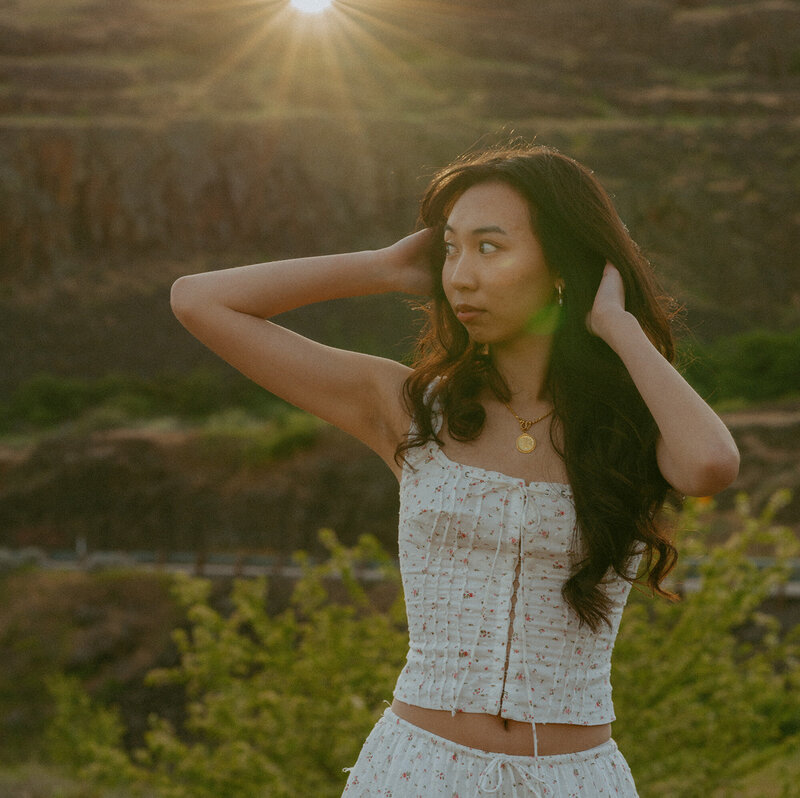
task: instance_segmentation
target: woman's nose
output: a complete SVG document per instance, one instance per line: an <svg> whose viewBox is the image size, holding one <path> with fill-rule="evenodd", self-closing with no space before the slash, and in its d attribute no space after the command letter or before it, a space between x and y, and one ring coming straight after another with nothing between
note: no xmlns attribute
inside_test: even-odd
<svg viewBox="0 0 800 798"><path fill-rule="evenodd" d="M475 288L477 273L471 258L468 253L463 253L453 259L453 262L449 271L449 282L455 289Z"/></svg>

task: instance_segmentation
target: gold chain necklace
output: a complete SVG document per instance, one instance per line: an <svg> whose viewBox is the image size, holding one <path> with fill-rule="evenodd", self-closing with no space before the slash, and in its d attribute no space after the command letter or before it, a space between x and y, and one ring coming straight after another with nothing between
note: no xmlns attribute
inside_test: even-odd
<svg viewBox="0 0 800 798"><path fill-rule="evenodd" d="M516 440L516 447L518 451L525 454L533 452L537 445L536 438L529 434L528 430L534 425L551 415L553 411L552 409L543 415L532 420L525 420L517 415L508 403L502 402L516 419L520 425L521 433Z"/></svg>

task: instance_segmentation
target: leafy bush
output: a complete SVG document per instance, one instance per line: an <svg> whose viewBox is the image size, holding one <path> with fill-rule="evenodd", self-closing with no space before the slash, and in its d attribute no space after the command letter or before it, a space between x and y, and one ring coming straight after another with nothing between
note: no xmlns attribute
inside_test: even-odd
<svg viewBox="0 0 800 798"><path fill-rule="evenodd" d="M714 789L730 788L747 773L748 757L791 738L800 739L800 626L782 636L777 620L759 610L771 591L787 580L791 558L798 553L798 541L789 529L772 524L775 511L789 499L785 493L776 494L758 518L752 517L746 498L738 498L738 530L723 546L708 550L700 503L689 503L680 519L682 563L676 578L686 578L687 558L701 558L701 586L677 604L650 600L643 592L634 590L625 613L615 651L612 673L617 718L614 733L633 770L641 794L648 797L685 798L711 795ZM762 567L749 555L756 549L776 555L773 566ZM779 795L778 789L763 794Z"/></svg>
<svg viewBox="0 0 800 798"><path fill-rule="evenodd" d="M94 694L106 700L124 699L123 690L139 683L144 674L154 667L169 645L171 629L183 618L170 595L171 579L168 574L109 570L94 573L42 570L31 564L16 570L10 570L0 578L0 649L3 653L0 668L0 762L6 764L39 755L42 736L52 712L52 703L42 686L65 672L81 677L92 684Z"/></svg>
<svg viewBox="0 0 800 798"><path fill-rule="evenodd" d="M80 770L83 778L90 780L97 774L105 782L126 783L133 774L129 760L122 747L124 728L116 711L105 707L93 705L85 692L81 690L76 680L60 675L54 675L47 680L47 687L60 710L48 728L45 741L52 758L72 771Z"/></svg>
<svg viewBox="0 0 800 798"><path fill-rule="evenodd" d="M715 402L725 400L766 401L800 393L800 330L789 332L777 332L762 330L753 330L741 334L720 338L706 345L695 344L690 347L691 355L685 373L695 388Z"/></svg>
<svg viewBox="0 0 800 798"><path fill-rule="evenodd" d="M56 683L55 745L50 748L53 760L98 784L118 786L125 781L133 792L152 790L165 798L248 798L261 794L282 798L296 795L339 796L343 786L343 766L354 763L362 743L392 687L404 657L406 641L402 607L396 604L385 611L374 608L354 572L366 563L380 568L391 581L398 577L375 541L365 537L353 550L340 546L331 533L322 533L331 559L314 567L302 556L298 558L304 574L295 587L290 608L272 618L265 612L265 580L237 581L231 596L232 612L226 617L211 608L209 581L185 578L175 581L176 598L187 608L191 629L174 632L182 656L178 667L151 673L154 684L177 683L184 685L189 703L185 727L177 730L161 717L152 717L145 746L120 764L122 752L108 708L97 707L97 717L88 714L78 684ZM111 729L104 746L102 728Z"/></svg>
<svg viewBox="0 0 800 798"><path fill-rule="evenodd" d="M20 427L46 428L77 419L91 411L120 421L171 415L192 418L205 418L228 408L242 408L267 417L287 405L237 373L199 369L184 375L170 375L148 378L119 374L110 374L97 379L68 378L47 374L37 376L19 386L6 402L0 403L0 431L8 432Z"/></svg>
<svg viewBox="0 0 800 798"><path fill-rule="evenodd" d="M317 418L299 410L290 410L278 414L266 423L238 409L231 409L207 419L199 438L199 444L206 455L218 455L227 462L234 462L242 466L259 466L289 455L312 444L323 425Z"/></svg>
<svg viewBox="0 0 800 798"><path fill-rule="evenodd" d="M151 681L183 684L189 701L186 724L179 729L153 715L144 748L127 755L120 746L117 724L104 706L93 709L57 682L55 730L67 730L52 749L54 758L96 785L129 785L130 794L154 794L163 798L314 795L339 796L345 780L340 768L354 763L361 743L381 711L403 661L406 643L402 605L397 601L387 610L374 605L356 576L356 567L376 562L397 591L397 573L374 541L366 537L353 549L344 548L326 531L330 560L315 567L301 556L303 572L288 609L272 617L264 610L264 581L237 581L231 597L232 611L227 617L209 606L209 582L180 578L174 590L189 613L190 628L174 633L182 657L177 667L152 673ZM615 704L619 720L614 734L630 763L643 798L754 795L793 796L798 772L784 766L800 738L800 636L797 628L785 634L760 608L770 591L783 583L798 543L788 530L773 524L773 513L786 497L778 495L759 518L752 517L746 499L739 500L740 530L723 546L710 550L701 503L689 504L676 519L683 555L700 559L702 584L677 604L655 601L636 588L624 616L614 659ZM774 554L774 566L760 567L748 555L754 548ZM754 776L770 779L761 785L762 793L738 792ZM782 766L768 769L777 752Z"/></svg>

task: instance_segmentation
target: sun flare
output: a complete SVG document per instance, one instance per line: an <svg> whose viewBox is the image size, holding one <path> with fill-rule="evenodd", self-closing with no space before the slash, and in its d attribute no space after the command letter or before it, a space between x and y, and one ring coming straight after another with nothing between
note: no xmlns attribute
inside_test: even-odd
<svg viewBox="0 0 800 798"><path fill-rule="evenodd" d="M290 0L290 5L294 8L305 13L317 14L324 11L332 5L333 0Z"/></svg>

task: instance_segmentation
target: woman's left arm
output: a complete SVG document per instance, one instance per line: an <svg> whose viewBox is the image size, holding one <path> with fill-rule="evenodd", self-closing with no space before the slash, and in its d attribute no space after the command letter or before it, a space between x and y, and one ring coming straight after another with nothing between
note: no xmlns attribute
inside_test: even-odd
<svg viewBox="0 0 800 798"><path fill-rule="evenodd" d="M728 429L717 415L655 347L643 331L637 319L625 309L623 281L617 269L607 263L592 309L585 320L589 331L604 340L618 355L627 369L659 428L660 436L656 450L658 466L665 479L680 493L695 496L711 495L725 489L737 477L739 465L739 452Z"/></svg>

